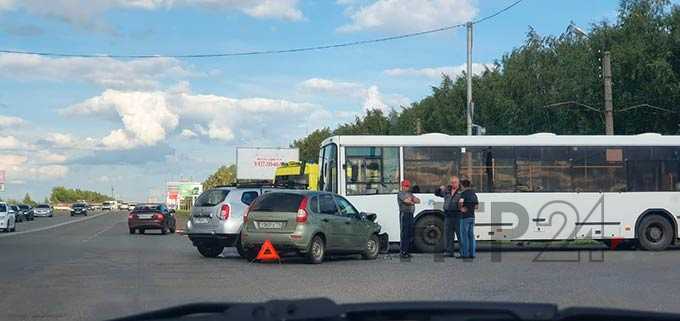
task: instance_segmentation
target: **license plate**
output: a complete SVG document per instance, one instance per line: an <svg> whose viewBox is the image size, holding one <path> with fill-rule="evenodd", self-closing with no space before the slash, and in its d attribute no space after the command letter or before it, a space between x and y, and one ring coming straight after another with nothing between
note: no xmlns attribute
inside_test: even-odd
<svg viewBox="0 0 680 321"><path fill-rule="evenodd" d="M283 222L258 222L258 228L263 229L279 229L283 228Z"/></svg>
<svg viewBox="0 0 680 321"><path fill-rule="evenodd" d="M209 219L207 218L194 218L194 223L199 224L204 224L209 222Z"/></svg>
<svg viewBox="0 0 680 321"><path fill-rule="evenodd" d="M137 216L141 219L148 219L152 218L152 214L141 214Z"/></svg>

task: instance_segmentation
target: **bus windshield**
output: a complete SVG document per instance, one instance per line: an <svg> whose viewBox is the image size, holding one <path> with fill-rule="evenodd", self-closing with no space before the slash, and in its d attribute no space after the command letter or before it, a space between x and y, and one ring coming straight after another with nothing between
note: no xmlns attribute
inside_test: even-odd
<svg viewBox="0 0 680 321"><path fill-rule="evenodd" d="M337 192L337 144L329 144L320 149L320 156L321 174L319 180L319 190L333 192Z"/></svg>

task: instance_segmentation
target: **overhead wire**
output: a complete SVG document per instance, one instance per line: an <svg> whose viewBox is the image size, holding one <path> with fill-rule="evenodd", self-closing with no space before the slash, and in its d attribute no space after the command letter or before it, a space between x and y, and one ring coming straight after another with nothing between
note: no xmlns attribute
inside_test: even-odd
<svg viewBox="0 0 680 321"><path fill-rule="evenodd" d="M454 29L466 26L466 22L457 24L423 31L379 38L332 44L285 49L260 50L219 53L163 55L161 54L154 55L148 54L90 54L66 53L43 51L30 51L18 50L0 49L0 53L32 55L69 58L107 58L130 59L167 58L185 59L196 58L212 58L263 55L291 53L322 50L363 45L396 40L420 36ZM518 0L492 14L471 22L473 24L481 23L494 18L499 15L509 10L524 0Z"/></svg>

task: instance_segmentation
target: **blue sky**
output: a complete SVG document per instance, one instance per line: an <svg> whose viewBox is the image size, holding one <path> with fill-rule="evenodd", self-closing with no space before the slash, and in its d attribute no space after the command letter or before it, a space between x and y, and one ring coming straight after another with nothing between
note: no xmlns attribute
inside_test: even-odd
<svg viewBox="0 0 680 321"><path fill-rule="evenodd" d="M345 122L373 107L388 110L424 98L439 81L442 71L457 76L465 61L465 29L460 29L413 38L347 48L290 54L200 59L121 59L103 58L89 59L0 54L0 168L7 171L6 191L0 197L17 199L27 192L41 200L56 184L110 193L112 186L120 198L141 201L151 195L160 196L166 181L184 178L201 181L222 164L233 163L235 146L283 146L317 128ZM0 49L73 53L118 54L190 54L291 48L369 39L435 28L486 16L514 2L507 0L193 0L52 0L0 0ZM522 43L530 26L543 35L560 34L572 20L585 29L604 18L615 22L618 0L524 1L506 13L475 26L474 63L476 72Z"/></svg>

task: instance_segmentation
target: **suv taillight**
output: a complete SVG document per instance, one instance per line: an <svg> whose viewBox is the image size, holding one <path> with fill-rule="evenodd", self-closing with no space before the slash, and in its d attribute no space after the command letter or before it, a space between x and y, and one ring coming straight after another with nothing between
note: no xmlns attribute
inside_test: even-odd
<svg viewBox="0 0 680 321"><path fill-rule="evenodd" d="M220 211L220 219L225 220L226 220L229 218L230 212L230 206L227 204L223 204Z"/></svg>
<svg viewBox="0 0 680 321"><path fill-rule="evenodd" d="M304 197L300 203L296 217L296 222L301 223L306 223L308 218L308 214L307 209L306 211L308 201L307 197Z"/></svg>

